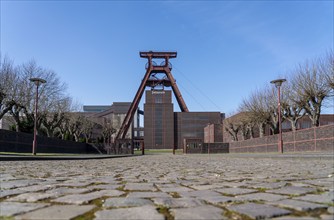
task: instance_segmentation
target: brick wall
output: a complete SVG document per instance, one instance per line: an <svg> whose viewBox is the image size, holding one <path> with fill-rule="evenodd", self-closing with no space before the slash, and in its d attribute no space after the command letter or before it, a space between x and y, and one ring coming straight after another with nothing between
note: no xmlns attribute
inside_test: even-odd
<svg viewBox="0 0 334 220"><path fill-rule="evenodd" d="M229 153L229 143L203 143L199 145L193 145L189 144L186 148L184 152L184 153L189 154L193 153L200 154L204 154L211 153L209 154L216 153Z"/></svg>
<svg viewBox="0 0 334 220"><path fill-rule="evenodd" d="M283 144L283 148L284 152L302 152L306 151L321 152L334 152L334 125L326 125L318 127L299 130L295 132L285 132L282 134ZM255 153L278 152L278 135L271 135L260 138L255 138L242 141L230 142L230 153Z"/></svg>
<svg viewBox="0 0 334 220"><path fill-rule="evenodd" d="M69 141L60 140L60 139L37 136L37 144L36 153L72 153L79 154L84 153L82 154L89 153L98 153L98 151L90 145L85 143L80 143ZM26 133L16 132L5 130L0 129L0 152L8 152L27 153L31 153L32 151L33 135Z"/></svg>

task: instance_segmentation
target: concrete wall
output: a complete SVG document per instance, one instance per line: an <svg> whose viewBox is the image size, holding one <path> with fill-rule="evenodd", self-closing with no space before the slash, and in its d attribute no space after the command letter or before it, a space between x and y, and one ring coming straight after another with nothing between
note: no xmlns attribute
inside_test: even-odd
<svg viewBox="0 0 334 220"><path fill-rule="evenodd" d="M39 153L76 153L74 154L99 153L91 145L84 143L79 143L70 141L66 141L58 139L39 136L37 136L37 147L36 152ZM31 153L32 151L33 135L26 133L16 132L5 130L0 129L0 152L10 152L27 153Z"/></svg>
<svg viewBox="0 0 334 220"><path fill-rule="evenodd" d="M334 152L334 125L326 125L318 127L299 130L295 132L287 132L283 133L282 137L283 141L283 152L303 152L307 151L320 152ZM278 135L272 135L259 138L255 138L242 141L230 142L230 153L255 153L278 152Z"/></svg>

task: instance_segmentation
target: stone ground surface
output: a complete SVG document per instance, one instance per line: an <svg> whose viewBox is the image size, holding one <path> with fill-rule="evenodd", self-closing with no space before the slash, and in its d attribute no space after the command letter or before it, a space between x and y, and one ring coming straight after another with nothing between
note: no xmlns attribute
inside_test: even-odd
<svg viewBox="0 0 334 220"><path fill-rule="evenodd" d="M40 161L1 161L0 172L0 219L72 219L77 220L94 219L230 219L333 219L334 211L334 179L333 157L317 155L298 156L260 155L174 155L165 154L134 157L92 160Z"/></svg>

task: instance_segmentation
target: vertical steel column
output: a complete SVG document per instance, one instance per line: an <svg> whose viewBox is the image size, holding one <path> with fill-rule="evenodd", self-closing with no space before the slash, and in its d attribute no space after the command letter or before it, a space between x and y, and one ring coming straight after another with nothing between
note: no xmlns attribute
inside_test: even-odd
<svg viewBox="0 0 334 220"><path fill-rule="evenodd" d="M146 73L137 92L131 105L128 111L120 129L115 139L117 140L120 138L124 139L131 123L136 110L137 110L139 103L144 91L146 83L150 76L152 70L152 66L151 57L149 57L149 65L147 69Z"/></svg>
<svg viewBox="0 0 334 220"><path fill-rule="evenodd" d="M169 67L165 68L166 74L168 78L171 82L172 89L182 112L189 112L189 111L186 105L178 88L176 84L176 82L171 73Z"/></svg>

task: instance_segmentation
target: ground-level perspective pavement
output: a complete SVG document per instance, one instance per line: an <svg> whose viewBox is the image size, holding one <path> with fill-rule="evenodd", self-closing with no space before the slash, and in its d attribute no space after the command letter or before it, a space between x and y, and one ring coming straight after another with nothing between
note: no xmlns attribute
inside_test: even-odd
<svg viewBox="0 0 334 220"><path fill-rule="evenodd" d="M326 155L241 155L235 154L199 155L180 155L162 154L120 158L84 160L40 161L1 161L0 172L1 193L0 198L0 219L72 219L77 220L92 219L204 219L333 219L334 207L334 178L333 157Z"/></svg>

